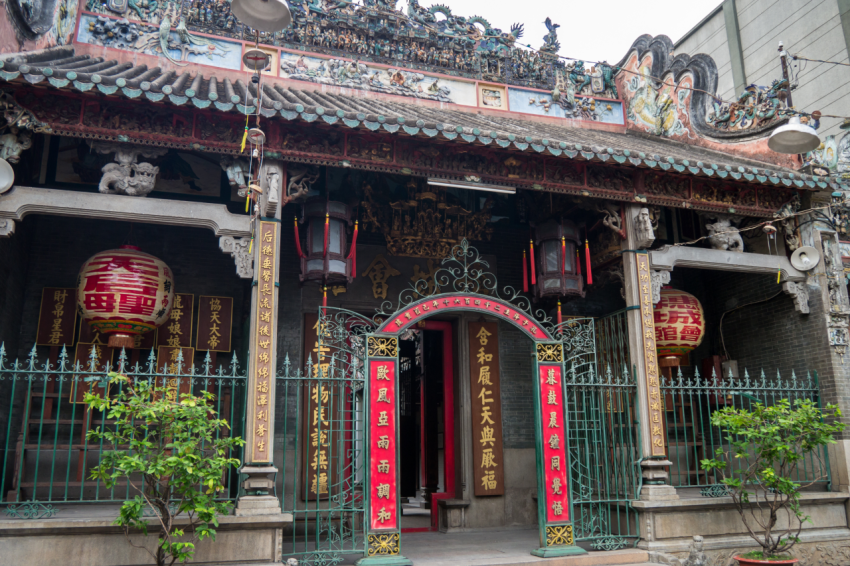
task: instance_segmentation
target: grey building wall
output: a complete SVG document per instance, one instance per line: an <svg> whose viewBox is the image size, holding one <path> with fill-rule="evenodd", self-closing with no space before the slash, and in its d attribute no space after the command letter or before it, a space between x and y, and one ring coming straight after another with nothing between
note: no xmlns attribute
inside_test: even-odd
<svg viewBox="0 0 850 566"><path fill-rule="evenodd" d="M772 80L782 78L777 48L780 39L789 53L797 53L808 58L844 62L850 61L840 13L842 0L727 0L704 20L675 43L676 53L706 53L714 58L719 70L718 95L725 100L733 100L735 96L730 60L736 53L728 38L735 35L735 30L726 29L730 19L724 16L724 7L734 5L737 19L745 83L769 86ZM795 107L809 112L819 109L822 113L850 117L850 95L844 87L850 80L850 67L799 61L794 69L800 85L792 94ZM838 128L842 120L824 117L819 133L822 139L827 135L843 134Z"/></svg>

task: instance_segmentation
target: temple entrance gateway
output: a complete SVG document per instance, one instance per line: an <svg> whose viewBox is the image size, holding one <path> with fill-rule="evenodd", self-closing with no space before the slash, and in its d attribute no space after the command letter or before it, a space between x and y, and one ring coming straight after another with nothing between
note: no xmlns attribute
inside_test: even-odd
<svg viewBox="0 0 850 566"><path fill-rule="evenodd" d="M577 543L597 549L619 548L636 541L637 527L628 502L636 496L636 483L622 478L636 478L636 417L628 378L599 375L593 319L571 319L557 326L541 309L533 313L529 300L511 287L500 293L486 263L466 241L454 248L435 275L436 293L415 282L399 296L398 307L382 309L372 318L342 309L323 307L316 318L316 340L304 372L294 370L287 360L278 381L278 398L283 397L285 427L296 434L285 435L279 488L284 512L293 512L294 526L290 540L284 540L283 552L309 564L335 564L346 554L362 554L359 564L410 564L400 549L404 522L402 499L410 490L411 453L419 452L419 483L443 485L445 492L427 493L434 507L439 496L454 497L454 465L452 388L446 385L451 364L444 363L452 340L442 340L442 372L423 372L424 380L440 375L443 395L429 395L411 384L411 329L428 332L452 323L428 321L433 316L469 313L515 326L532 342L534 359L530 379L533 386L539 547L528 551L544 557L586 553ZM484 427L473 426L472 444L481 443L486 453L494 445L490 419L495 398L485 379L478 395L483 405L471 421L482 420ZM434 420L442 421L443 442L442 463L438 444L419 435L419 448L412 452L408 445L410 421L419 420L420 432L441 432L425 415L429 401L442 408ZM493 471L487 457L471 462L475 482L487 485ZM418 394L421 414L415 414L413 395ZM419 485L417 499L428 491L428 485ZM481 347L482 360L491 355ZM433 466L434 456L442 466Z"/></svg>

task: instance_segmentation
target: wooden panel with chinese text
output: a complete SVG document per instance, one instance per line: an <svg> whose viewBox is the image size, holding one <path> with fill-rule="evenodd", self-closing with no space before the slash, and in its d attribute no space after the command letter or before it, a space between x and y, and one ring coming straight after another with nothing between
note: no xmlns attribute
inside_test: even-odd
<svg viewBox="0 0 850 566"><path fill-rule="evenodd" d="M193 306L194 294L175 294L174 299L174 304L167 320L158 328L157 337L157 346L166 346L174 348L179 347L188 348L192 346L192 334Z"/></svg>
<svg viewBox="0 0 850 566"><path fill-rule="evenodd" d="M179 348L181 347L160 346L157 350L157 371L169 375L166 384L156 383L160 387L167 386L169 390L167 395L170 400L178 400L180 395L191 393L192 379L189 375L194 358L194 349L190 347ZM180 358L182 352L182 362Z"/></svg>
<svg viewBox="0 0 850 566"><path fill-rule="evenodd" d="M502 433L498 322L470 322L468 328L470 355L470 376L472 407L473 461L475 478L474 488L475 496L504 495L504 467Z"/></svg>
<svg viewBox="0 0 850 566"><path fill-rule="evenodd" d="M196 349L200 351L231 352L233 310L233 297L200 296L198 310Z"/></svg>
<svg viewBox="0 0 850 566"><path fill-rule="evenodd" d="M85 381L89 377L105 378L107 369L112 366L114 350L106 345L79 342L75 347L74 362L76 367L78 364L81 371L89 371L91 367L92 357L92 353L94 350L95 364L95 370L99 373L90 375L79 374L75 374L74 378L75 380L71 385L70 401L74 403L82 403L86 392L91 390L91 384ZM78 382L81 386L77 387Z"/></svg>
<svg viewBox="0 0 850 566"><path fill-rule="evenodd" d="M76 288L57 288L43 287L37 330L36 344L42 346L68 346L73 345L77 314L76 303Z"/></svg>

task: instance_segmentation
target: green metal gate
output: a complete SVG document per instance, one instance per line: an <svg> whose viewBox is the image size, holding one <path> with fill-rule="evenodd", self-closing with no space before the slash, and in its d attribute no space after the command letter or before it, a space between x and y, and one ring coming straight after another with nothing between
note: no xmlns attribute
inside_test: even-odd
<svg viewBox="0 0 850 566"><path fill-rule="evenodd" d="M636 402L636 384L625 367L614 368L597 360L597 349L601 344L600 357L609 363L615 360L609 355L612 325L624 330L624 315L622 320L600 320L601 337L596 335L596 324L592 318L572 319L557 327L555 334L564 344L566 375L564 382L566 405L567 440L570 454L575 536L577 541L588 541L594 550L611 550L635 545L640 537L636 512L630 502L638 497L640 482L639 422ZM627 343L627 334L619 334L614 341L618 344Z"/></svg>
<svg viewBox="0 0 850 566"><path fill-rule="evenodd" d="M302 565L328 566L338 564L348 555L363 556L365 551L365 513L363 493L366 469L364 463L365 415L363 398L365 357L363 333L374 326L370 320L350 311L327 307L319 312L316 351L307 360L303 370L293 365L287 356L276 380L278 416L282 423L282 436L277 436L277 448L283 456L277 488L283 512L293 514L293 529L284 533L282 555L297 558Z"/></svg>

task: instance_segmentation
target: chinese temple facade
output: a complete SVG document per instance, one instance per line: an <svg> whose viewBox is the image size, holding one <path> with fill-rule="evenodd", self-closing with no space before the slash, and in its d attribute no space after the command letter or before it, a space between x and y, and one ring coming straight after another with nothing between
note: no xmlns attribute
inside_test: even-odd
<svg viewBox="0 0 850 566"><path fill-rule="evenodd" d="M639 35L621 61L592 63L559 57L558 25L550 20L540 48L527 48L521 23L500 31L482 17L460 17L445 5L396 7L393 1L312 0L291 6L293 25L271 35L240 24L226 2L8 1L0 20L0 156L11 165L9 188L0 187L0 543L17 563L67 564L71 554L92 565L148 563L112 522L121 502L134 496L132 481L108 489L89 475L106 447L87 440L87 431L111 423L81 401L110 371L161 380L178 395L211 391L219 413L247 443L237 455L243 467L224 478L234 514L221 518L217 542L200 545L196 562L417 564L422 541L466 540L473 550L478 532L529 543L524 552L545 558L598 553L600 564L682 561L701 535L705 551L719 565L751 543L721 480L698 463L729 443L709 419L714 410L792 398L837 404L850 415L850 307L844 261L850 261L845 178L812 168L812 157L774 153L766 140L788 118L779 62L775 81L730 104L717 99L717 67L709 55L675 54L669 37ZM850 547L850 444L845 437L801 466L802 508L811 518L800 535L801 564L843 564Z"/></svg>

